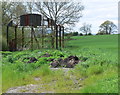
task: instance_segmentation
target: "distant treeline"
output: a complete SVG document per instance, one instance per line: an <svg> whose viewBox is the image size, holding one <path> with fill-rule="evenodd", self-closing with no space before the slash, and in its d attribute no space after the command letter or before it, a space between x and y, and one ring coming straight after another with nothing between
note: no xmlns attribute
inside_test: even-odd
<svg viewBox="0 0 120 95"><path fill-rule="evenodd" d="M70 33L65 33L65 36L83 36L87 34L85 34L77 32L68 32ZM87 35L93 35L92 33L88 33Z"/></svg>

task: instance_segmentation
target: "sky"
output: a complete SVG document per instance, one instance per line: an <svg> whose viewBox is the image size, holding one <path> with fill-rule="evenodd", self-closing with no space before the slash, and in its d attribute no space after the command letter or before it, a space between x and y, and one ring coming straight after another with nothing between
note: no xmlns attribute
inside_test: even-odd
<svg viewBox="0 0 120 95"><path fill-rule="evenodd" d="M82 25L83 23L92 24L92 28L91 29L93 34L96 34L98 32L100 24L102 24L104 21L109 20L111 21L118 26L118 3L120 0L82 0L82 4L83 4L85 8L82 13L83 15L83 16L77 24L76 22L76 27L74 27L75 32L76 31L79 31L79 29Z"/></svg>
<svg viewBox="0 0 120 95"><path fill-rule="evenodd" d="M80 32L80 30L79 30L83 23L92 24L92 29L91 27L92 33L92 34L96 34L98 32L100 24L102 24L104 21L109 20L111 21L118 26L118 3L120 0L74 0L72 1L78 2L82 2L82 4L85 8L82 12L83 16L78 23L77 22L75 28L74 26L74 31L76 31ZM27 0L30 1L32 0ZM38 1L40 0L35 0Z"/></svg>

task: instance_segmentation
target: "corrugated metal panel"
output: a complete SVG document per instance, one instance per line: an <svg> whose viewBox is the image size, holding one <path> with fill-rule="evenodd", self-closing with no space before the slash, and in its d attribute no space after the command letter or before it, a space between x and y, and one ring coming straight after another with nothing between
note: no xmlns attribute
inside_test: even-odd
<svg viewBox="0 0 120 95"><path fill-rule="evenodd" d="M28 14L20 16L20 26L41 26L41 15L37 14Z"/></svg>

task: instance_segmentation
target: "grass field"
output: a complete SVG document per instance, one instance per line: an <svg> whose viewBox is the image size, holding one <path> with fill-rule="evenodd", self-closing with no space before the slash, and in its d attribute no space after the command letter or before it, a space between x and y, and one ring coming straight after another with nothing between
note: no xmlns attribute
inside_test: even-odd
<svg viewBox="0 0 120 95"><path fill-rule="evenodd" d="M74 37L72 38L76 40L73 40L69 41L67 45L69 46L69 49L67 50L71 50L70 52L80 57L83 56L88 58L88 60L87 61L82 63L83 64L87 64L91 65L90 67L85 70L84 70L82 66L79 67L79 66L75 68L77 69L75 73L76 74L77 70L79 73L77 74L82 73L84 77L84 75L88 76L88 78L84 81L86 86L82 88L79 92L90 93L97 92L101 93L108 92L117 92L118 90L118 83L117 85L118 77L117 69L118 63L118 35L100 35L98 36L88 36L78 37ZM82 68L83 70L81 73ZM86 73L84 72L85 71L86 71ZM105 66L106 65L108 66Z"/></svg>
<svg viewBox="0 0 120 95"><path fill-rule="evenodd" d="M2 52L3 62L2 66L3 70L2 74L3 88L3 92L4 92L8 91L6 90L12 87L25 85L30 84L44 84L43 88L36 92L48 91L52 91L58 93L62 92L65 93L114 93L118 93L118 35L98 35L96 36L78 36L72 37L73 39L66 42L65 47L62 51L54 50L36 50L32 51L28 50L27 51L9 52ZM52 58L56 58L55 59L59 58L59 55L62 54L66 57L70 55L74 55L78 56L80 60L82 60L83 61L78 64L77 64L75 68L71 70L65 75L63 71L61 70L55 71L51 71L48 64L50 63L46 61L50 58L39 58L39 56L47 52L53 55ZM26 57L35 57L39 60L36 63L26 64L22 60ZM35 76L41 78L41 80L37 81L34 80ZM78 82L73 82L75 80ZM72 76L72 80L71 78L70 76ZM28 60L23 60L26 61Z"/></svg>

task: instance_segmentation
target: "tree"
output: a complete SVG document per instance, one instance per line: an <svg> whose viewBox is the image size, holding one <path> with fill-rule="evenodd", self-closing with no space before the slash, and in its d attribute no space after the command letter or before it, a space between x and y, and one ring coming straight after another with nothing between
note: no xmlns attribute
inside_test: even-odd
<svg viewBox="0 0 120 95"><path fill-rule="evenodd" d="M21 2L2 2L2 25L5 25L6 26L10 20L19 16L26 13L26 9L25 5Z"/></svg>
<svg viewBox="0 0 120 95"><path fill-rule="evenodd" d="M88 33L88 35L92 35L92 33Z"/></svg>
<svg viewBox="0 0 120 95"><path fill-rule="evenodd" d="M13 20L15 21L13 22L17 24L18 23L18 19L20 19L16 17L20 17L19 16L26 13L27 12L26 9L25 5L21 2L2 2L2 35L5 36L6 36L6 27L10 20L11 20L15 18L17 19ZM15 31L12 29L10 29L10 31ZM12 33L14 32L10 33L10 35L14 34Z"/></svg>
<svg viewBox="0 0 120 95"><path fill-rule="evenodd" d="M74 32L73 31L72 36L78 36L78 32Z"/></svg>
<svg viewBox="0 0 120 95"><path fill-rule="evenodd" d="M106 21L100 25L99 33L102 34L100 33L105 34L111 34L117 32L117 27L113 22L106 20L108 21Z"/></svg>
<svg viewBox="0 0 120 95"><path fill-rule="evenodd" d="M13 9L13 13L14 15L12 16L19 17L21 15L26 14L27 13L26 6L25 7L24 3L20 2L15 2L13 3L12 3L14 8Z"/></svg>
<svg viewBox="0 0 120 95"><path fill-rule="evenodd" d="M2 2L2 27L3 25L7 25L7 24L10 19L12 19L12 13L10 9L12 8L12 4L7 2Z"/></svg>
<svg viewBox="0 0 120 95"><path fill-rule="evenodd" d="M85 33L85 35L88 35L88 33L91 33L91 29L92 25L90 24L88 24L84 23L82 27L80 29L81 32Z"/></svg>
<svg viewBox="0 0 120 95"><path fill-rule="evenodd" d="M36 3L32 2L27 2L26 5L28 6L26 6L28 13L32 13L34 10L34 4Z"/></svg>
<svg viewBox="0 0 120 95"><path fill-rule="evenodd" d="M14 23L18 24L18 19L20 19L16 17L20 17L19 16L26 13L26 8L24 4L20 2L2 2L2 37L5 39L2 39L2 48L5 49L6 45L6 30L7 24L8 24L10 20L14 19L14 22ZM15 28L9 28L9 39L15 38L14 37L14 31L13 33L14 29ZM19 38L21 34L20 31L19 33L20 29L17 29L18 33L17 34ZM13 18L17 18L15 19Z"/></svg>
<svg viewBox="0 0 120 95"><path fill-rule="evenodd" d="M83 36L83 34L81 33L78 35Z"/></svg>
<svg viewBox="0 0 120 95"><path fill-rule="evenodd" d="M82 3L67 2L39 2L35 3L35 10L38 11L38 12L46 17L53 19L57 24L66 25L66 27L69 27L75 25L75 22L78 22L80 17L82 17L82 13L80 12L85 8L80 4Z"/></svg>

